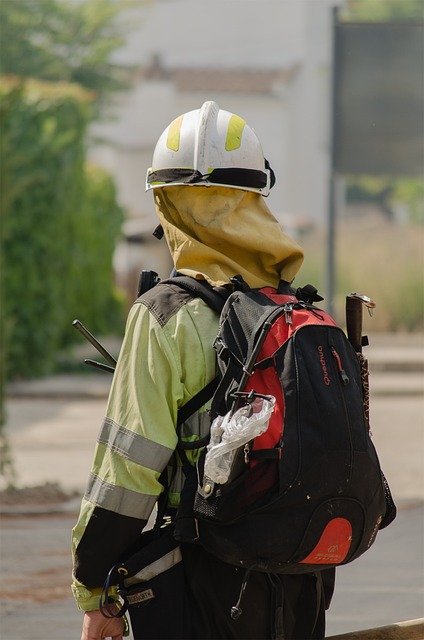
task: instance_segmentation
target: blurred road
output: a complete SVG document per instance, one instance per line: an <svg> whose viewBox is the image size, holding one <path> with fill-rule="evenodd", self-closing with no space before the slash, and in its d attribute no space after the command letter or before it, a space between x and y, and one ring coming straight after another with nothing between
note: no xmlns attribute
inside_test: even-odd
<svg viewBox="0 0 424 640"><path fill-rule="evenodd" d="M424 616L424 463L424 345L422 336L399 337L376 336L367 352L371 367L371 419L373 435L383 469L389 481L399 512L397 519L388 529L380 532L373 547L354 564L339 569L335 595L328 617L328 635L373 627ZM10 640L75 640L80 637L81 616L70 595L70 535L77 516L78 499L56 504L41 503L1 505L1 548L0 565L2 580L0 589L1 619L0 636ZM90 468L94 442L103 417L110 376L101 373L81 376L63 376L9 386L7 398L8 423L5 431L15 469L17 486L24 487L56 482L65 489L82 493Z"/></svg>

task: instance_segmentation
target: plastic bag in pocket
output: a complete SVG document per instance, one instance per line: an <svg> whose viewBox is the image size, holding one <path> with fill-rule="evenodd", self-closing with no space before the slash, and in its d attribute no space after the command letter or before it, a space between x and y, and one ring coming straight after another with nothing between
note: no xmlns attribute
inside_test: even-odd
<svg viewBox="0 0 424 640"><path fill-rule="evenodd" d="M205 457L204 470L204 475L215 483L224 484L229 480L237 450L267 430L272 412L275 404L275 398L271 396L258 396L250 403L240 408L232 414L228 413L224 416L218 416L211 425L211 436Z"/></svg>

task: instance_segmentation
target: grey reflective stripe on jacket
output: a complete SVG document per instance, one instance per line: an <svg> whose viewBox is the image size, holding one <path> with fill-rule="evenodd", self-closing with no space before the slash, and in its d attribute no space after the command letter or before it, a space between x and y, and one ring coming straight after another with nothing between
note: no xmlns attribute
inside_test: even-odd
<svg viewBox="0 0 424 640"><path fill-rule="evenodd" d="M119 425L110 418L105 418L98 440L98 442L104 444L125 458L145 467L161 472L172 454L172 450L130 430L124 427Z"/></svg>
<svg viewBox="0 0 424 640"><path fill-rule="evenodd" d="M107 482L92 473L88 483L85 499L95 505L124 516L147 520L156 502L157 496L142 495L136 492Z"/></svg>

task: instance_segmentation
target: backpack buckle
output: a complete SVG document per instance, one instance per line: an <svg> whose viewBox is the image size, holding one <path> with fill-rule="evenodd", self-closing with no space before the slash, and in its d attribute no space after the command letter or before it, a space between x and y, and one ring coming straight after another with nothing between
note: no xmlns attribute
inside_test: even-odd
<svg viewBox="0 0 424 640"><path fill-rule="evenodd" d="M234 288L235 291L239 291L245 293L250 291L251 289L249 286L240 274L238 274L230 278L231 283L233 284Z"/></svg>
<svg viewBox="0 0 424 640"><path fill-rule="evenodd" d="M203 483L198 488L199 495L204 498L207 499L212 497L214 493L215 486L215 482L206 476L205 476L203 480Z"/></svg>

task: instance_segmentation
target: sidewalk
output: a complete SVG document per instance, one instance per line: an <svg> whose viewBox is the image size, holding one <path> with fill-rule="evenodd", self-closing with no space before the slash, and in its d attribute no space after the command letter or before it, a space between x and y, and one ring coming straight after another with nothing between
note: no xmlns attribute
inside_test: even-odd
<svg viewBox="0 0 424 640"><path fill-rule="evenodd" d="M364 348L364 355L368 359L371 377L370 381L372 392L376 395L419 395L424 394L424 334L375 334L370 336L370 345ZM81 375L69 375L63 374L30 381L13 382L8 385L6 394L8 398L107 398L111 380L111 375L106 372L99 372L83 364L83 357L81 357Z"/></svg>

